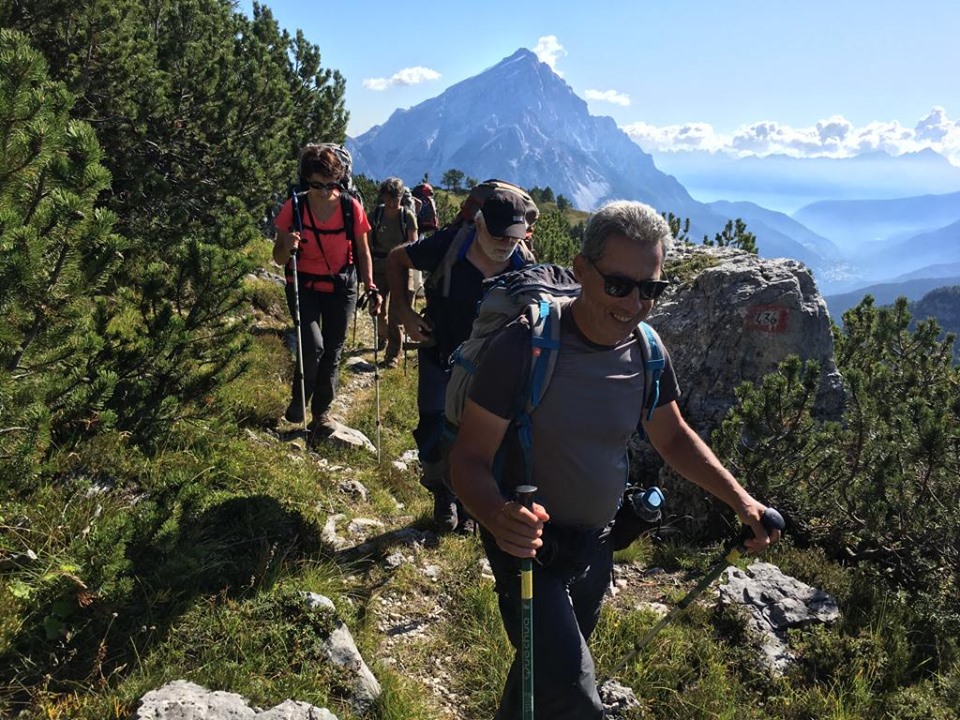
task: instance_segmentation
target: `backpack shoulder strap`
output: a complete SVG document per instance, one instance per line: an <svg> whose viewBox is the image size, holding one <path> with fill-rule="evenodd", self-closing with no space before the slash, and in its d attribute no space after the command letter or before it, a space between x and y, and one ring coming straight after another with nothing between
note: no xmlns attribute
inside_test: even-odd
<svg viewBox="0 0 960 720"><path fill-rule="evenodd" d="M465 223L457 232L436 269L431 273L428 281L434 288L438 288L444 298L449 297L451 282L451 271L454 264L465 255L468 248L468 241L473 230L473 226Z"/></svg>
<svg viewBox="0 0 960 720"><path fill-rule="evenodd" d="M557 362L557 353L560 343L560 325L561 303L542 299L527 308L526 312L531 328L531 352L532 358L528 388L526 394L526 410L531 412L538 407L546 391Z"/></svg>
<svg viewBox="0 0 960 720"><path fill-rule="evenodd" d="M340 197L341 208L344 224L344 231L351 246L352 255L354 264L359 266L359 257L357 239L355 236L353 195L346 191L342 191Z"/></svg>
<svg viewBox="0 0 960 720"><path fill-rule="evenodd" d="M527 382L514 419L519 444L524 462L526 482L530 484L533 479L532 425L531 414L539 405L545 394L556 365L560 341L560 323L561 305L556 299L552 301L544 298L528 306L524 311L530 325L531 337L531 360Z"/></svg>
<svg viewBox="0 0 960 720"><path fill-rule="evenodd" d="M644 401L642 411L646 413L646 420L650 421L659 400L660 378L665 365L665 358L662 348L662 342L656 331L647 322L641 322L634 331L640 345L644 366Z"/></svg>
<svg viewBox="0 0 960 720"><path fill-rule="evenodd" d="M353 198L348 192L341 192L340 200L344 225L344 230L348 239L351 243L355 243L354 221Z"/></svg>

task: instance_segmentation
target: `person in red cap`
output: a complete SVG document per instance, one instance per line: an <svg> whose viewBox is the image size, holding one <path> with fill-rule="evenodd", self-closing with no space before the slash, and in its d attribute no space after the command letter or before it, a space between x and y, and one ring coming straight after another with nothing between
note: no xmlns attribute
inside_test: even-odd
<svg viewBox="0 0 960 720"><path fill-rule="evenodd" d="M423 182L416 186L412 191L413 195L421 201L421 206L417 216L417 224L420 237L433 233L438 229L438 217L432 187L429 183Z"/></svg>
<svg viewBox="0 0 960 720"><path fill-rule="evenodd" d="M407 303L395 302L390 309L404 326L408 336L420 344L418 352L418 400L419 422L413 434L417 443L422 470L421 484L434 495L433 519L441 531L472 531L472 524L451 491L441 447L444 424L445 393L449 378L449 358L456 348L469 337L477 306L483 295L483 283L486 279L528 264L533 258L522 241L528 234L530 209L519 194L498 188L484 202L471 224L444 228L431 235L393 249L387 258L387 277L393 298L404 297L408 270L421 270L432 274L426 286L426 309L422 317Z"/></svg>

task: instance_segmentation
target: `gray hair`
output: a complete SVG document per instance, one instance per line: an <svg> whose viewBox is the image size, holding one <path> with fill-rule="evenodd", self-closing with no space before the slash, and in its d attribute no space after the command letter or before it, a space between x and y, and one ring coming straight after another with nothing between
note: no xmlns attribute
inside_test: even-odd
<svg viewBox="0 0 960 720"><path fill-rule="evenodd" d="M661 244L664 259L673 244L673 236L668 222L651 206L635 201L618 200L607 203L591 215L584 231L581 249L581 253L587 260L596 261L600 259L604 251L607 239L613 234L621 234L642 245Z"/></svg>
<svg viewBox="0 0 960 720"><path fill-rule="evenodd" d="M379 187L379 196L386 195L393 198L399 198L402 196L404 188L404 183L399 177L389 177L381 183Z"/></svg>

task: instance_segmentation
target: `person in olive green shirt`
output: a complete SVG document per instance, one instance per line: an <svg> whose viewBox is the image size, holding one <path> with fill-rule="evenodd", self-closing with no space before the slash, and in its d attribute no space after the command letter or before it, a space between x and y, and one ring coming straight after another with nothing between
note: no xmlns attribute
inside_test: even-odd
<svg viewBox="0 0 960 720"><path fill-rule="evenodd" d="M391 302L386 270L386 257L392 249L402 244L415 241L418 235L416 214L401 203L405 188L401 179L391 176L381 183L379 190L379 204L371 214L370 246L373 259L373 271L374 281L383 294L384 307L388 309ZM396 368L401 347L401 326L398 322L388 318L389 313L385 312L377 317L380 349L385 349L384 366ZM409 304L412 298L406 297L397 301Z"/></svg>

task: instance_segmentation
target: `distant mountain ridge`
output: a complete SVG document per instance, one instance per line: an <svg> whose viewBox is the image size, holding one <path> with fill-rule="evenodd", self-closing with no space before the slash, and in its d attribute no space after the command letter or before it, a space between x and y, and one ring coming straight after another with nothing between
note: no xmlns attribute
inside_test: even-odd
<svg viewBox="0 0 960 720"><path fill-rule="evenodd" d="M864 244L894 238L898 235L905 239L919 233L945 227L960 220L960 192L945 194L931 194L920 196L880 200L828 200L815 202L797 210L791 216L808 228L830 238L844 249L856 248L861 249Z"/></svg>
<svg viewBox="0 0 960 720"><path fill-rule="evenodd" d="M830 314L836 323L840 323L842 314L860 303L867 294L873 296L876 305L891 305L901 296L913 301L919 300L932 291L945 287L960 285L960 274L953 277L925 278L910 279L898 282L881 283L864 287L852 292L823 296Z"/></svg>
<svg viewBox="0 0 960 720"><path fill-rule="evenodd" d="M452 167L477 178L500 177L528 186L551 187L555 193L565 195L580 209L591 210L612 197L637 199L676 214L695 214L717 221L705 207L693 200L679 182L655 168L652 158L618 128L612 118L590 116L586 104L572 89L530 50L521 49L485 71L452 86L438 96L406 110L396 110L386 122L347 142L354 157L355 170L379 178L395 174L410 182L417 182L426 171L436 181Z"/></svg>
<svg viewBox="0 0 960 720"><path fill-rule="evenodd" d="M529 187L548 187L583 210L591 210L612 199L634 199L691 221L689 238L713 237L729 219L741 217L756 236L761 257L791 257L808 265L824 293L853 288L919 269L960 260L951 253L941 254L938 247L949 240L927 238L918 243L931 251L891 257L862 240L875 226L878 237L889 226L903 233L890 241L905 241L923 233L934 233L960 218L960 193L940 201L940 208L932 213L916 200L897 198L862 207L859 201L814 202L791 217L754 203L720 200L707 204L694 199L680 181L659 169L652 158L608 117L590 116L586 102L530 50L521 49L482 72L453 85L439 95L410 108L395 110L387 121L346 142L354 158L354 171L378 179L396 174L412 185L426 174L437 183L448 169L457 169L478 180L497 177ZM783 156L724 161L732 168L762 167L770 180L805 187L805 191L816 192L812 178L820 178L827 185L840 168L853 169L853 178L885 178L894 166L917 187L929 170L960 186L960 171L931 150L895 158L880 152L843 160L821 158L807 161ZM799 170L796 178L786 171L779 174L758 163Z"/></svg>
<svg viewBox="0 0 960 720"><path fill-rule="evenodd" d="M691 238L711 237L735 216L694 200L677 180L658 169L651 158L622 131L611 118L590 115L585 101L531 51L522 49L482 73L455 84L438 96L409 109L395 111L383 125L377 126L346 143L354 158L354 170L378 179L395 174L409 183L418 182L426 171L435 182L453 167L479 180L495 176L527 186L551 187L556 195L564 195L581 209L590 210L611 199L634 199L691 221ZM776 226L790 222L784 215L782 221L764 224L758 243L763 257L796 257L819 272L833 264L829 241L802 230L800 242Z"/></svg>
<svg viewBox="0 0 960 720"><path fill-rule="evenodd" d="M848 158L800 158L782 155L750 156L739 158L720 152L695 151L652 152L657 167L677 177L696 199L707 202L718 200L749 201L790 214L806 205L819 200L881 200L960 191L960 169L930 148L893 157L879 150Z"/></svg>

